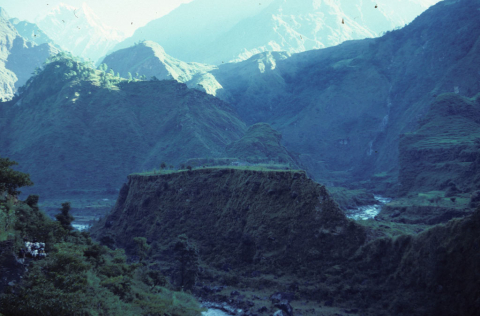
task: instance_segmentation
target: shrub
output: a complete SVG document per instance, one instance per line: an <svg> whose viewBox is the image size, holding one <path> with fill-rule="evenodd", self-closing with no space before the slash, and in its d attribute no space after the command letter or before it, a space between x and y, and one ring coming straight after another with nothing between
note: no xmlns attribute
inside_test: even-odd
<svg viewBox="0 0 480 316"><path fill-rule="evenodd" d="M4 158L0 157L0 193L7 191L6 192L11 195L17 195L22 193L16 189L25 186L30 186L34 184L30 179L28 174L17 171L10 168L11 166L18 165L18 163L14 161L9 160L9 158Z"/></svg>
<svg viewBox="0 0 480 316"><path fill-rule="evenodd" d="M69 202L66 202L62 203L62 208L59 210L62 212L54 216L59 221L63 228L70 231L73 230L73 226L70 224L73 222L74 218L69 212L71 207Z"/></svg>

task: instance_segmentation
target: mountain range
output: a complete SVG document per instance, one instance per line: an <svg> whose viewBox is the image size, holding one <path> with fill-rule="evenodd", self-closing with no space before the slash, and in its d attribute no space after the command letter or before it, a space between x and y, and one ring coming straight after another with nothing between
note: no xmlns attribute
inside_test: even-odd
<svg viewBox="0 0 480 316"><path fill-rule="evenodd" d="M46 43L53 44L51 45L56 46L55 42L50 38L34 23L26 21L21 21L17 18L13 18L9 20L14 26L20 36L29 41L38 45ZM57 48L61 48L58 45Z"/></svg>
<svg viewBox="0 0 480 316"><path fill-rule="evenodd" d="M284 145L291 151L301 153L301 161L310 170L314 170L315 178L326 183L349 183L353 178L366 179L377 173L398 171L398 142L401 134L415 130L436 96L442 93L453 92L470 98L480 91L479 71L473 65L479 64L479 41L480 19L472 18L472 12L478 12L479 1L443 1L433 6L404 28L390 32L379 38L345 42L337 46L295 54L288 58L280 53L262 53L242 62L222 65L210 72L223 88L216 95L232 104L247 123L268 122L283 135Z"/></svg>
<svg viewBox="0 0 480 316"><path fill-rule="evenodd" d="M349 186L352 181L367 181L376 175L386 173L393 182L398 175L399 140L402 134L414 131L427 112L434 97L444 92L454 92L470 98L480 90L477 70L469 66L478 63L478 39L479 21L470 17L470 12L475 12L478 3L472 0L467 2L443 1L432 7L403 29L390 32L379 38L349 41L334 47L294 54L286 52L263 52L241 62L224 64L217 66L184 62L169 56L161 46L151 41L146 41L111 54L103 61L114 71L125 77L130 73L165 79L171 78L214 95L233 105L243 121L249 125L261 122L267 122L282 135L282 143L288 151L295 153L299 164L306 168L316 179L332 186ZM183 158L195 158L199 155L191 155ZM154 166L141 163L136 166ZM54 83L55 89L63 90ZM221 146L227 146L231 139Z"/></svg>
<svg viewBox="0 0 480 316"><path fill-rule="evenodd" d="M376 1L353 0L348 2L311 0L291 1L293 0L241 1L197 0L181 6L170 13L136 30L133 36L116 45L114 50L127 47L144 40L151 40L160 44L171 56L185 61L215 64L244 60L255 54L265 51L284 51L295 53L337 45L347 40L358 39L377 36L381 33L406 24L438 0L410 0L407 4L401 0Z"/></svg>
<svg viewBox="0 0 480 316"><path fill-rule="evenodd" d="M150 41L146 41L137 44L129 48L117 51L107 56L102 62L105 63L116 72L119 72L122 77L127 78L129 73L144 75L148 78L155 76L158 80L173 79L179 82L186 82L191 80L195 74L207 72L217 67L198 63L187 63L177 59L167 54L163 48L157 43Z"/></svg>
<svg viewBox="0 0 480 316"><path fill-rule="evenodd" d="M8 100L12 98L16 92L18 88L22 86L31 76L37 67L41 66L44 61L50 56L58 53L58 49L48 43L39 45L29 41L21 36L15 27L10 21L10 18L4 9L0 8L0 91L0 100Z"/></svg>
<svg viewBox="0 0 480 316"><path fill-rule="evenodd" d="M472 98L480 89L477 70L467 65L478 64L478 20L471 17L469 11L476 12L477 3L473 1L462 2L444 1L432 7L404 28L389 32L380 38L348 41L337 46L293 54L286 52L265 52L255 55L244 61L203 67L186 83L190 87L204 90L234 105L243 120L249 125L260 122L268 122L283 135L282 142L290 151L298 153L302 164L320 181L334 185L348 185L352 180L364 181L377 174L387 173L395 180L398 173L398 143L401 135L415 130L436 96L442 93L454 92ZM139 72L144 71L147 75L169 72L171 77L180 78L177 73L193 73L188 63L183 63L168 55L154 43L148 42L118 51L105 59L113 69L123 69L124 65L134 65ZM176 60L174 69L164 61ZM152 51L154 46L161 52L160 57ZM143 52L142 58L137 58L140 48Z"/></svg>
<svg viewBox="0 0 480 316"><path fill-rule="evenodd" d="M101 20L85 2L78 8L71 6L62 3L46 14L36 19L36 25L50 38L57 44L65 50L69 51L76 56L90 59L95 62L102 57L125 37L122 32L105 25Z"/></svg>
<svg viewBox="0 0 480 316"><path fill-rule="evenodd" d="M430 316L478 315L480 304L480 50L480 0L268 0L264 2L221 0L194 0L143 27L121 44L121 35L103 24L85 4L79 9L62 4L39 20L45 27L11 18L0 8L0 191L0 280L0 315L94 315L213 315L219 309L235 315L315 315Z"/></svg>

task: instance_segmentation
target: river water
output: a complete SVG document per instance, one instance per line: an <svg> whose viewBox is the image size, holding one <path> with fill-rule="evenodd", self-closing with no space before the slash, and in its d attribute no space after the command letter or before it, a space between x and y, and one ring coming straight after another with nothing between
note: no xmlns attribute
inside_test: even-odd
<svg viewBox="0 0 480 316"><path fill-rule="evenodd" d="M205 316L228 316L230 315L220 310L216 309L209 309L208 311L202 312L202 315Z"/></svg>
<svg viewBox="0 0 480 316"><path fill-rule="evenodd" d="M345 212L347 217L356 220L366 220L372 218L373 218L377 215L378 215L383 205L392 201L392 200L393 199L380 196L374 196L374 197L378 202L378 204L360 206L360 207L354 209L350 209Z"/></svg>
<svg viewBox="0 0 480 316"><path fill-rule="evenodd" d="M72 225L74 228L75 229L80 231L85 230L90 227L88 226L90 225L84 225L72 223Z"/></svg>

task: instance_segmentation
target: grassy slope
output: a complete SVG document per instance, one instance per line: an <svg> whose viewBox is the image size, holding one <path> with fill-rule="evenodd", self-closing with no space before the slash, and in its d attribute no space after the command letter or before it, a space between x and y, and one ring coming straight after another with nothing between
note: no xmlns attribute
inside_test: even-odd
<svg viewBox="0 0 480 316"><path fill-rule="evenodd" d="M177 236L184 233L201 245L200 252L206 262L216 265L233 251L231 243L235 243L237 256L228 260L232 266L249 269L261 269L266 271L278 269L292 272L294 268L293 263L300 263L306 266L315 264L320 258L313 255L308 262L301 259L307 251L328 253L335 257L347 253L364 238L364 234L359 227L345 218L342 212L329 197L324 187L317 184L307 178L303 172L295 171L262 171L243 168L202 168L197 170L155 175L129 175L129 183L123 187L114 210L106 219L110 228L98 234L112 233L115 237L117 244L131 249L131 236L143 235L161 247L165 246L169 241L171 236ZM325 244L321 244L314 234L306 236L305 231L316 231L323 236ZM334 236L341 231L351 232L356 236L342 235L336 240ZM337 242L340 247L329 247L330 242ZM135 222L135 225L125 226L126 221ZM254 262L262 262L260 266L250 266ZM142 206L138 207L139 200Z"/></svg>
<svg viewBox="0 0 480 316"><path fill-rule="evenodd" d="M224 146L244 134L245 126L238 118L233 109L223 102L199 91L187 89L185 85L172 81L138 81L130 82L90 68L89 65L65 58L48 64L43 71L29 82L24 94L12 103L2 105L1 111L8 124L2 130L2 151L25 166L27 172L31 174L33 181L41 184L43 190L48 190L50 194L60 191L96 189L103 189L107 186L119 187L125 175L134 171L159 167L161 160L174 165L189 158L211 156L224 156Z"/></svg>

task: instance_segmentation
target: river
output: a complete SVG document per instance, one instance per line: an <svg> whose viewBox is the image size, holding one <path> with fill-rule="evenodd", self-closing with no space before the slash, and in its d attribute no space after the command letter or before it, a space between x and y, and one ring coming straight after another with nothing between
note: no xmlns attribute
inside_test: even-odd
<svg viewBox="0 0 480 316"><path fill-rule="evenodd" d="M388 203L392 201L392 200L393 199L380 196L374 196L374 197L378 202L378 204L360 206L360 207L354 209L350 209L345 212L347 217L356 220L366 220L372 218L373 218L377 215L378 215L383 205Z"/></svg>

